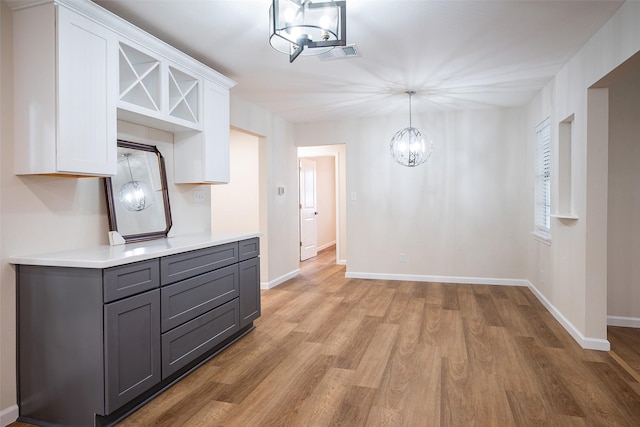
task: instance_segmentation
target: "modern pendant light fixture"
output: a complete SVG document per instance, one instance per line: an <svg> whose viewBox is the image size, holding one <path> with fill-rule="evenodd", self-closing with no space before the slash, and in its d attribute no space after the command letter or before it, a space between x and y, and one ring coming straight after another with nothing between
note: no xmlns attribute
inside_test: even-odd
<svg viewBox="0 0 640 427"><path fill-rule="evenodd" d="M409 96L409 127L403 129L397 132L391 140L390 147L391 155L396 162L404 166L411 167L417 166L425 162L430 158L432 151L432 142L428 135L419 129L412 127L411 100L413 95L415 95L415 91L406 91Z"/></svg>
<svg viewBox="0 0 640 427"><path fill-rule="evenodd" d="M326 52L337 46L346 46L346 1L329 1L315 2L311 0L273 0L270 10L270 36L269 41L272 47L278 51L289 55L290 62L294 61L299 55L318 55Z"/></svg>
<svg viewBox="0 0 640 427"><path fill-rule="evenodd" d="M133 179L133 176L130 161L131 152L123 155L126 159L130 178L130 180L122 186L119 192L119 196L120 202L125 209L132 211L141 211L151 206L153 201L152 193L149 185L145 182Z"/></svg>

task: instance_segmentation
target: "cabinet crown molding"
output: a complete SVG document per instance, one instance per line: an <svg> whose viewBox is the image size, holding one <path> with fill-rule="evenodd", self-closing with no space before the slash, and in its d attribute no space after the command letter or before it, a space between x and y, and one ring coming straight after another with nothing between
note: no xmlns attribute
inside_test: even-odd
<svg viewBox="0 0 640 427"><path fill-rule="evenodd" d="M5 0L12 11L24 9L40 5L52 3L56 5L61 5L85 16L115 32L120 36L139 44L143 45L148 49L159 55L186 66L204 77L228 89L235 86L236 82L213 69L209 66L193 58L174 47L123 19L89 0Z"/></svg>

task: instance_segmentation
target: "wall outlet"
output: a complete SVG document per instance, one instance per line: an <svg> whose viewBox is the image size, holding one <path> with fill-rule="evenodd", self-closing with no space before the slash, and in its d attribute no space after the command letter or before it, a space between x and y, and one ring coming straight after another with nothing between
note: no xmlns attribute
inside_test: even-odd
<svg viewBox="0 0 640 427"><path fill-rule="evenodd" d="M399 256L399 262L402 263L406 263L407 261L406 254L404 253L400 253Z"/></svg>
<svg viewBox="0 0 640 427"><path fill-rule="evenodd" d="M206 195L204 190L199 190L194 190L193 193L193 199L195 203L205 203L206 201Z"/></svg>

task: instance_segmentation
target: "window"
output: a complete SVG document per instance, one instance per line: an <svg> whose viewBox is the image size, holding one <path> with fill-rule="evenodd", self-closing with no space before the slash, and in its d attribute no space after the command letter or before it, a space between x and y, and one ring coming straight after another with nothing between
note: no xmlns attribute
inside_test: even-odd
<svg viewBox="0 0 640 427"><path fill-rule="evenodd" d="M551 237L550 234L550 172L551 166L550 162L551 150L550 119L548 118L535 128L536 135L536 148L537 146L536 165L535 200L535 227L534 234L541 239L549 241Z"/></svg>

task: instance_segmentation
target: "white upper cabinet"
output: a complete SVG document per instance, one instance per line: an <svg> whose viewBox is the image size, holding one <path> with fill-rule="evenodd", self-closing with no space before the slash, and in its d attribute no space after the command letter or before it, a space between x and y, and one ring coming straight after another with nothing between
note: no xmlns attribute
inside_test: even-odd
<svg viewBox="0 0 640 427"><path fill-rule="evenodd" d="M119 42L118 107L118 116L122 119L168 130L183 130L187 129L202 130L201 104L202 94L202 78L193 73L166 59L154 54L140 46L134 46L130 43Z"/></svg>
<svg viewBox="0 0 640 427"><path fill-rule="evenodd" d="M174 137L174 157L175 169L174 173L175 183L229 183L229 91L212 82L204 80L204 111L206 115L204 119L204 128L202 132L175 132Z"/></svg>
<svg viewBox="0 0 640 427"><path fill-rule="evenodd" d="M89 176L109 176L116 174L116 138L117 128L115 104L116 77L115 34L103 26L62 6L50 3L15 11L13 16L14 36L14 66L15 174L55 174Z"/></svg>
<svg viewBox="0 0 640 427"><path fill-rule="evenodd" d="M117 119L174 132L174 171L176 183L227 183L229 178L229 90L235 82L107 11L89 0L35 0L30 2L6 0L13 10L14 70L15 174L52 174L82 176L110 176L116 174Z"/></svg>

